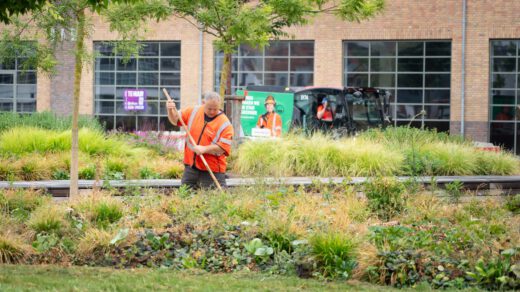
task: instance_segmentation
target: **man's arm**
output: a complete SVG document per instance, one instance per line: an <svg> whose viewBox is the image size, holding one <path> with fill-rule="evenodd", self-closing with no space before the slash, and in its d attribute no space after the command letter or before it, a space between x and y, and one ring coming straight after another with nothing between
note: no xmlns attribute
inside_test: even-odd
<svg viewBox="0 0 520 292"><path fill-rule="evenodd" d="M179 118L177 110L175 104L175 102L171 100L169 100L166 102L167 108L167 112L169 121L174 125L177 125L179 120Z"/></svg>
<svg viewBox="0 0 520 292"><path fill-rule="evenodd" d="M199 146L201 145L194 146L194 151L197 155L206 154L214 155L219 156L225 153L225 152L220 146L216 144L211 144L213 145L203 146Z"/></svg>

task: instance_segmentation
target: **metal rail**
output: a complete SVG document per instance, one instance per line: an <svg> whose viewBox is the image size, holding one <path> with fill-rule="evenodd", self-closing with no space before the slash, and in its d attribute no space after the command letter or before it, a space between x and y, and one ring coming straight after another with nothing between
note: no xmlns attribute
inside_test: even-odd
<svg viewBox="0 0 520 292"><path fill-rule="evenodd" d="M465 189L472 190L499 190L512 192L520 189L520 176L439 176L437 177L397 177L401 181L408 181L413 180L426 186L434 183L441 187L449 183L456 181L460 181ZM267 178L228 178L227 183L228 187L233 187L248 186L258 184L266 185L309 186L316 183L347 184L353 185L362 184L371 178L364 177L345 178L341 177L324 178L302 177L289 177L277 178L269 177ZM107 181L79 180L79 189L110 188L117 188L122 189L134 187L143 188L154 188L165 189L178 188L182 185L179 179L154 179L150 180L111 180ZM11 188L34 189L43 189L50 193L56 197L65 197L69 195L70 180L53 180L51 181L20 181L10 182L0 181L0 189Z"/></svg>

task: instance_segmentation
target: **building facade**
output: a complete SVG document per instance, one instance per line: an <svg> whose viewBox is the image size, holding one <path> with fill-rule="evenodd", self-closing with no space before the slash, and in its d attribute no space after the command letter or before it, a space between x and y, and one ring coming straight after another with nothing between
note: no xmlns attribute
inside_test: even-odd
<svg viewBox="0 0 520 292"><path fill-rule="evenodd" d="M233 88L237 89L247 85L322 86L369 86L389 89L393 94L392 113L397 125L407 124L423 109L427 113L412 122L413 126L425 126L459 135L462 125L466 136L478 141L491 141L520 153L519 126L516 119L520 97L519 82L520 17L515 15L520 9L520 1L458 0L433 1L393 0L387 2L384 12L370 20L357 23L344 22L331 15L320 15L307 26L290 28L289 32L293 37L289 40L274 41L263 50L241 46L233 59ZM161 89L166 87L182 107L199 103L201 92L217 89L223 56L214 50L211 36L203 35L185 20L175 19L151 25L143 42L145 47L139 58L124 64L103 41L118 40L101 19L94 18L94 33L86 42L86 47L99 53L92 68L86 68L82 78L80 113L98 116L109 128L140 129L169 129ZM74 57L68 52L66 42L59 57L58 75L51 79L31 71L21 76L16 64L0 64L0 110L25 112L50 110L61 114L71 113ZM145 112L134 113L125 111L122 104L122 92L127 88L144 88L148 93L148 106Z"/></svg>

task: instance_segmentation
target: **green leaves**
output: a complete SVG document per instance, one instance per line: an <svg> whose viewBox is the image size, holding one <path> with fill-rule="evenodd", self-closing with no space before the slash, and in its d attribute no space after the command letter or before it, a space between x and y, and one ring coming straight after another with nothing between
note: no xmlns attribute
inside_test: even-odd
<svg viewBox="0 0 520 292"><path fill-rule="evenodd" d="M244 244L244 247L249 254L254 255L256 260L260 262L264 262L268 260L269 258L274 252L273 248L263 244L260 238L255 238L249 242Z"/></svg>
<svg viewBox="0 0 520 292"><path fill-rule="evenodd" d="M116 235L110 242L111 245L115 245L120 242L124 240L128 236L129 232L129 228L122 228L124 229L120 229Z"/></svg>

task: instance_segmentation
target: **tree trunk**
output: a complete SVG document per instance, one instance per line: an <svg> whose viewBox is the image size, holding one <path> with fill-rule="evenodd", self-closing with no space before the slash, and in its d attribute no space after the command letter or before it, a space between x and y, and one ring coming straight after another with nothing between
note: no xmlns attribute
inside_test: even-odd
<svg viewBox="0 0 520 292"><path fill-rule="evenodd" d="M84 8L78 12L78 17L76 41L75 60L74 83L73 109L72 118L72 142L70 168L70 192L69 196L73 197L78 195L78 173L79 139L78 119L79 117L79 107L80 89L83 65L82 56L84 47L85 27L85 15Z"/></svg>
<svg viewBox="0 0 520 292"><path fill-rule="evenodd" d="M225 107L224 106L224 99L225 95L230 95L231 91L232 68L232 57L231 53L225 53L224 56L224 62L220 78L220 88L219 93L222 99L221 102L221 108Z"/></svg>

